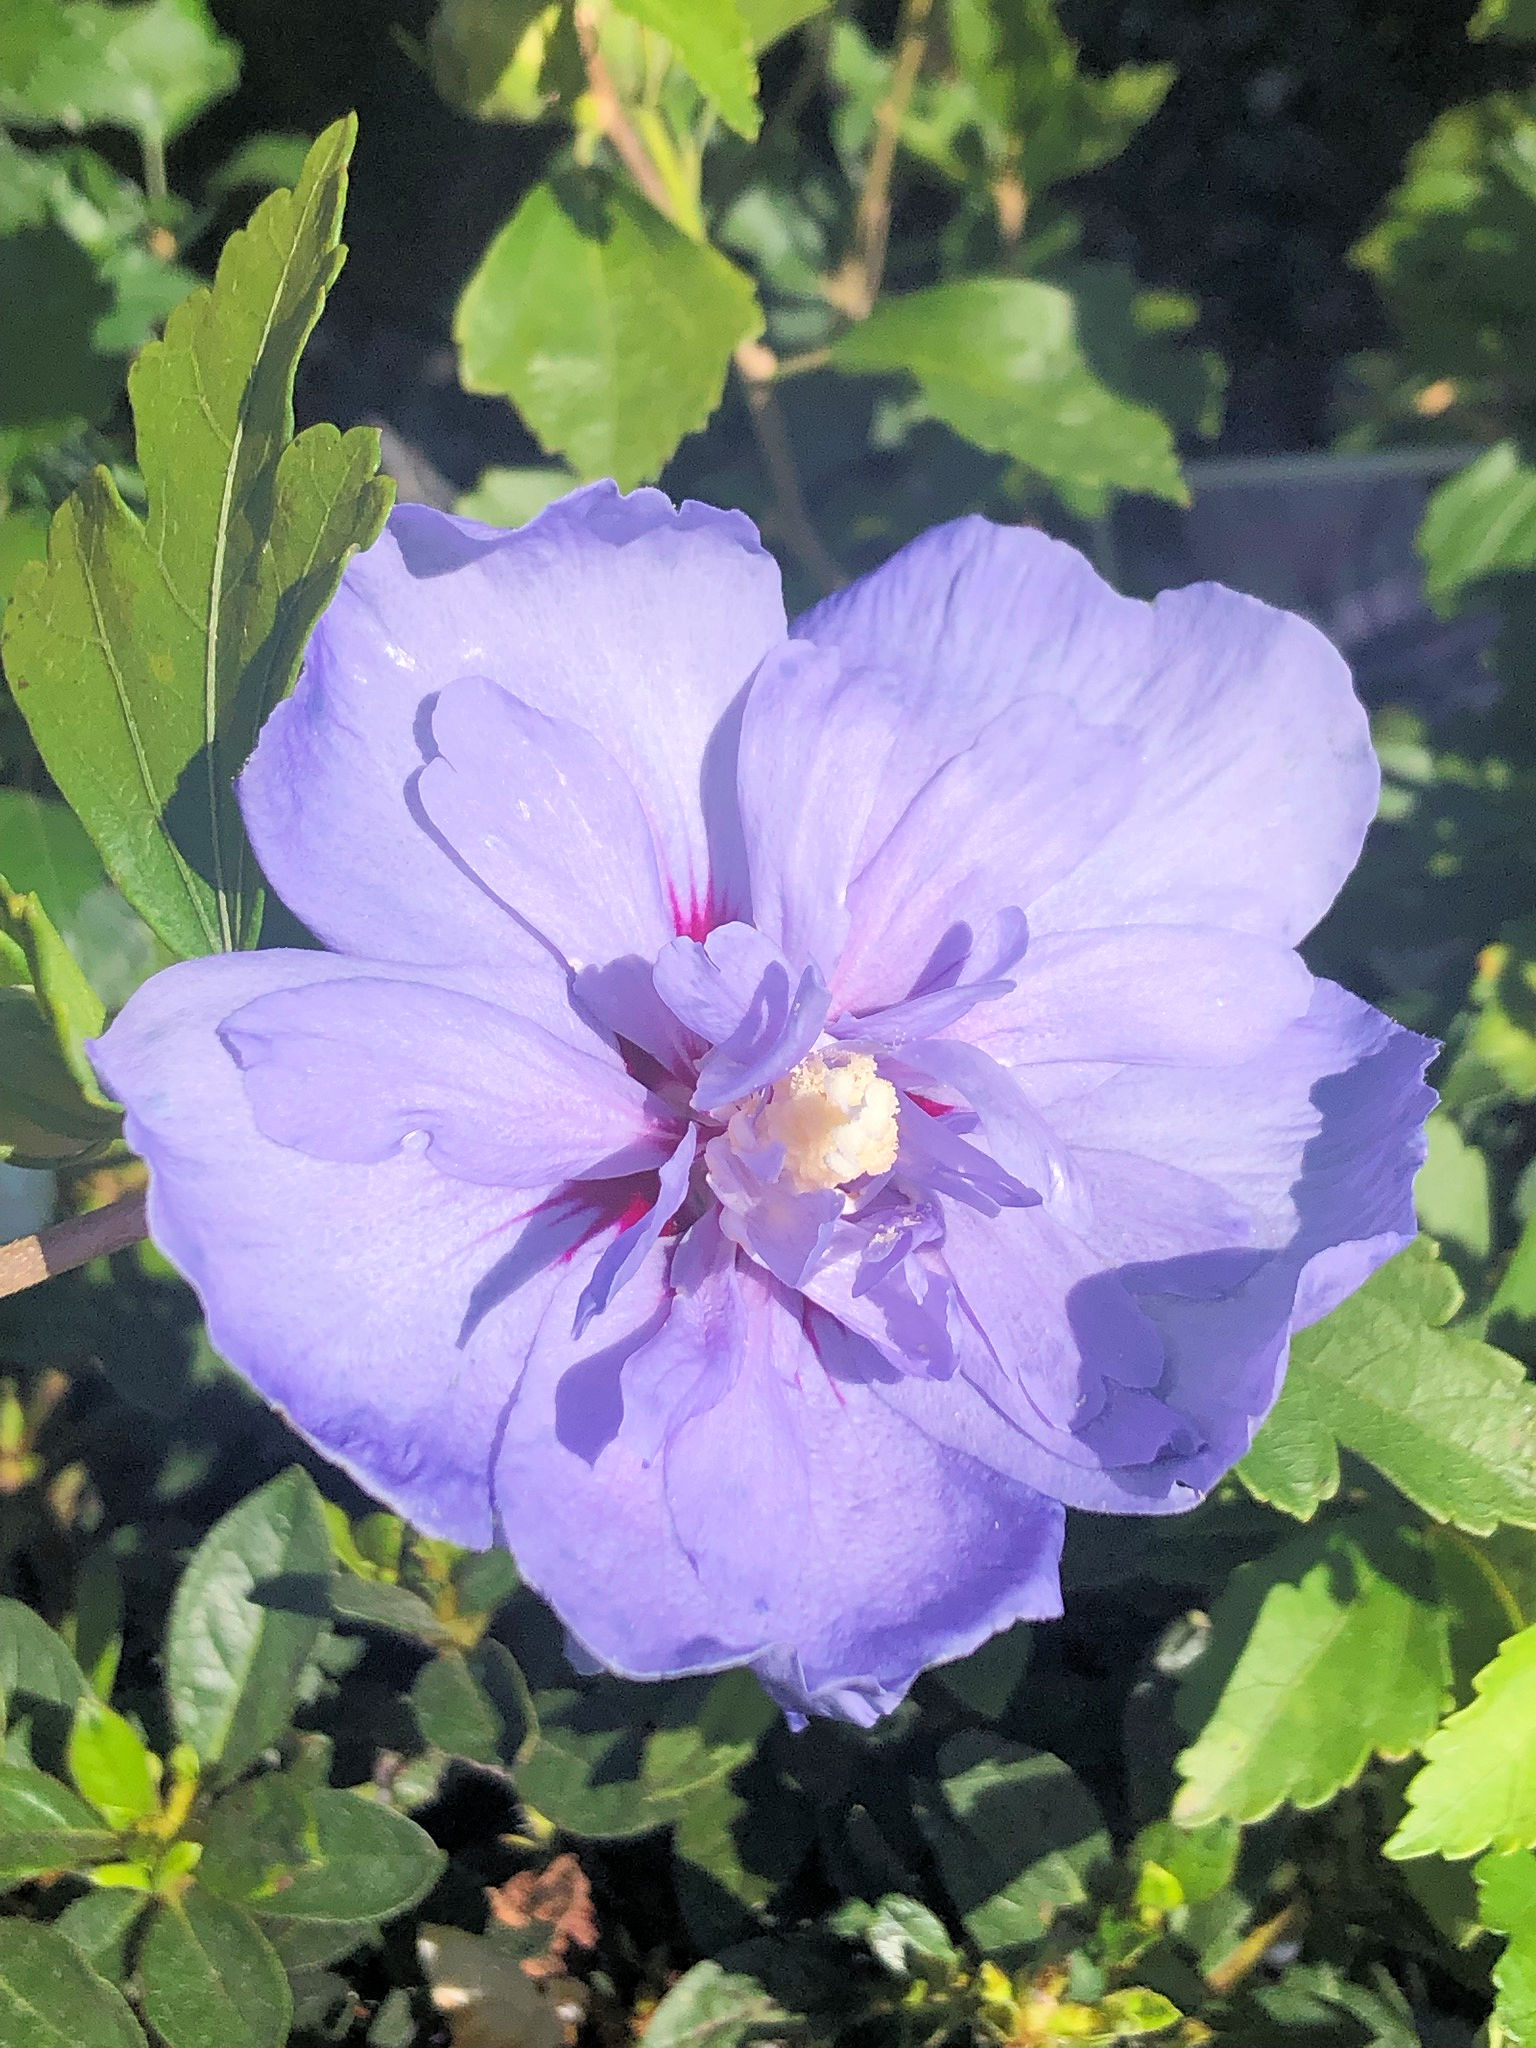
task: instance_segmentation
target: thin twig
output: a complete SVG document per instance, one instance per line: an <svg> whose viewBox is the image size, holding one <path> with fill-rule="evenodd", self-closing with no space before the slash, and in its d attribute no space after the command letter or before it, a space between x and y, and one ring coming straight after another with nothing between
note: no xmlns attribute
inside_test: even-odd
<svg viewBox="0 0 1536 2048"><path fill-rule="evenodd" d="M665 180L629 119L600 50L596 24L588 7L578 7L575 18L589 89L604 134L647 199L667 219L674 220L674 210Z"/></svg>
<svg viewBox="0 0 1536 2048"><path fill-rule="evenodd" d="M122 1250L147 1235L144 1190L135 1190L104 1206L51 1225L40 1232L0 1246L0 1298L15 1294L98 1257Z"/></svg>
<svg viewBox="0 0 1536 2048"><path fill-rule="evenodd" d="M849 580L820 537L805 506L784 415L771 377L759 374L757 358L764 352L757 343L745 343L735 351L735 364L743 389L750 419L775 500L775 522L778 533L825 595L842 587Z"/></svg>
<svg viewBox="0 0 1536 2048"><path fill-rule="evenodd" d="M897 31L895 59L888 91L874 112L875 136L855 222L855 244L857 255L857 317L866 317L878 298L884 276L892 211L891 186L901 131L927 50L927 27L934 0L903 0Z"/></svg>
<svg viewBox="0 0 1536 2048"><path fill-rule="evenodd" d="M1299 1929L1306 1917L1306 1907L1299 1901L1293 1901L1248 1935L1224 1958L1205 1973L1205 1984L1216 1995L1227 1995L1249 1976L1274 1945Z"/></svg>

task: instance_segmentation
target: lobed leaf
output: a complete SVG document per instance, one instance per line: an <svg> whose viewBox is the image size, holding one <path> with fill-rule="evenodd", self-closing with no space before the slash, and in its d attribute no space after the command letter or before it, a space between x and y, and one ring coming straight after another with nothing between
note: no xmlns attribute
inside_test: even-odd
<svg viewBox="0 0 1536 2048"><path fill-rule="evenodd" d="M738 0L616 0L619 10L667 39L677 60L730 128L750 142L762 127L757 101L758 79L754 56L755 40Z"/></svg>
<svg viewBox="0 0 1536 2048"><path fill-rule="evenodd" d="M1339 1489L1341 1446L1364 1457L1428 1515L1483 1535L1502 1522L1536 1527L1536 1397L1519 1362L1464 1331L1447 1327L1464 1300L1458 1280L1429 1240L1419 1239L1312 1329L1297 1335L1281 1398L1237 1470L1253 1494L1304 1520Z"/></svg>
<svg viewBox="0 0 1536 2048"><path fill-rule="evenodd" d="M1503 2028L1506 2048L1522 2048L1536 2040L1536 1857L1527 1852L1485 1854L1475 1866L1480 1918L1489 1929L1507 1937L1507 1945L1491 1972L1497 1995L1495 2018Z"/></svg>
<svg viewBox="0 0 1536 2048"><path fill-rule="evenodd" d="M1173 1819L1194 1826L1224 1816L1243 1823L1264 1819L1285 1801L1303 1809L1321 1805L1357 1777L1372 1754L1402 1757L1424 1745L1447 1703L1450 1677L1446 1616L1438 1601L1428 1557L1416 1533L1361 1517L1300 1535L1259 1561L1239 1568L1213 1611L1210 1645L1185 1679L1176 1703L1179 1725L1197 1738L1176 1760L1183 1783L1172 1808Z"/></svg>
<svg viewBox="0 0 1536 2048"><path fill-rule="evenodd" d="M104 123L124 127L160 146L176 135L210 103L232 91L239 77L240 54L236 45L217 32L203 0L140 0L138 5L105 4L105 0L12 0L13 13L0 53L0 117L17 124L58 124L74 131Z"/></svg>
<svg viewBox="0 0 1536 2048"><path fill-rule="evenodd" d="M1424 1743L1424 1765L1407 1787L1408 1812L1385 1846L1384 1854L1400 1860L1434 1852L1454 1859L1491 1847L1502 1852L1536 1847L1536 1751L1530 1736L1536 1721L1536 1626L1528 1626L1505 1640L1495 1660L1474 1678L1475 1700L1452 1716Z"/></svg>
<svg viewBox="0 0 1536 2048"><path fill-rule="evenodd" d="M493 241L459 301L453 326L465 388L511 398L547 453L563 457L580 479L613 476L624 489L657 475L684 436L703 426L719 402L733 349L761 329L761 313L750 280L717 250L689 239L623 186L589 180L537 185Z"/></svg>
<svg viewBox="0 0 1536 2048"><path fill-rule="evenodd" d="M262 899L231 786L267 713L292 684L306 639L352 552L377 537L391 497L372 430L316 427L292 438L292 385L300 354L343 259L339 230L355 122L328 128L311 149L297 190L274 192L224 248L213 286L187 298L136 362L128 382L150 512L144 524L127 508L107 470L97 469L54 517L47 562L23 569L5 617L4 662L37 744L59 787L91 832L115 880L169 947L188 956L254 942Z"/></svg>
<svg viewBox="0 0 1536 2048"><path fill-rule="evenodd" d="M842 335L830 348L833 366L854 374L900 374L912 379L934 416L982 449L1011 456L1081 498L1113 491L1140 491L1185 504L1187 496L1170 427L1157 413L1110 390L1091 370L1079 340L1074 299L1059 287L1024 278L975 278L881 300L868 318Z"/></svg>

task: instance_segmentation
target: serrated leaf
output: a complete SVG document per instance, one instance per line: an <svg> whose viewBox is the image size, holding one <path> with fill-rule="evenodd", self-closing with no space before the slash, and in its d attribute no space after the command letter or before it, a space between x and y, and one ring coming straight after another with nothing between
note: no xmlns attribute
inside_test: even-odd
<svg viewBox="0 0 1536 2048"><path fill-rule="evenodd" d="M291 685L305 641L353 549L370 544L386 515L391 487L377 476L377 435L317 426L292 439L292 386L299 355L343 259L338 234L355 123L346 120L318 138L296 192L274 192L224 248L214 285L187 298L136 361L129 380L150 514L144 525L128 510L108 472L99 468L55 514L47 563L23 570L5 617L4 663L40 750L62 792L88 827L119 886L173 951L189 956L252 942L260 919L260 888L231 787L267 712Z"/></svg>
<svg viewBox="0 0 1536 2048"><path fill-rule="evenodd" d="M737 0L754 51L762 52L795 28L826 10L831 0Z"/></svg>
<svg viewBox="0 0 1536 2048"><path fill-rule="evenodd" d="M126 1831L159 1811L159 1766L136 1729L122 1716L92 1697L80 1703L69 1739L67 1761L74 1784L113 1830Z"/></svg>
<svg viewBox="0 0 1536 2048"><path fill-rule="evenodd" d="M1507 1638L1496 1659L1474 1678L1475 1701L1452 1716L1423 1744L1425 1763L1407 1787L1408 1812L1384 1848L1387 1856L1402 1859L1434 1852L1455 1859L1491 1847L1503 1852L1536 1846L1536 1750L1530 1735L1536 1723L1536 1625Z"/></svg>
<svg viewBox="0 0 1536 2048"><path fill-rule="evenodd" d="M1519 1362L1469 1334L1447 1327L1464 1300L1460 1284L1429 1241L1420 1238L1327 1317L1295 1338L1283 1394L1238 1470L1251 1492L1304 1520L1339 1489L1341 1445L1365 1458L1432 1517L1479 1535L1503 1522L1536 1527L1536 1397Z"/></svg>
<svg viewBox="0 0 1536 2048"><path fill-rule="evenodd" d="M194 1887L178 1901L160 1903L148 1925L139 1949L138 1970L144 2014L167 2048L284 2048L292 2016L292 1995L281 1962L248 1913Z"/></svg>
<svg viewBox="0 0 1536 2048"><path fill-rule="evenodd" d="M1507 1945L1491 1972L1498 1996L1494 2015L1503 2028L1505 2048L1529 2048L1536 2040L1536 1857L1527 1852L1483 1855L1475 1868L1481 1922L1492 1931L1507 1937Z"/></svg>
<svg viewBox="0 0 1536 2048"><path fill-rule="evenodd" d="M1041 1941L1060 1909L1085 1901L1087 1872L1110 1853L1110 1840L1097 1804L1068 1766L1055 1756L1010 1742L990 1731L971 1731L951 1738L938 1752L937 1767L942 1784L943 1808L920 1809L918 1817L936 1857L943 1881L967 1930L985 1954L1023 1949Z"/></svg>
<svg viewBox="0 0 1536 2048"><path fill-rule="evenodd" d="M757 101L758 82L753 37L737 0L616 0L619 10L667 39L677 60L729 127L750 142L762 126Z"/></svg>
<svg viewBox="0 0 1536 2048"><path fill-rule="evenodd" d="M510 397L548 454L562 456L579 478L614 477L624 489L657 474L685 435L702 427L718 405L733 348L761 330L761 316L750 280L715 249L689 239L623 186L588 180L537 185L491 244L459 302L453 327L466 389Z"/></svg>
<svg viewBox="0 0 1536 2048"><path fill-rule="evenodd" d="M1171 431L1159 414L1112 391L1093 374L1082 351L1071 294L1055 286L1024 278L975 278L881 300L870 316L832 343L833 366L854 374L902 374L913 380L931 412L957 433L985 450L1011 456L1073 493L1144 492L1182 503L1188 502Z"/></svg>
<svg viewBox="0 0 1536 2048"><path fill-rule="evenodd" d="M307 1474L295 1466L253 1494L215 1524L191 1558L173 1599L165 1653L167 1693L176 1729L205 1763L226 1779L240 1774L287 1727L301 1674L324 1625L323 1614L262 1605L250 1596L262 1582L295 1576L324 1582L330 1574L332 1553L318 1493Z"/></svg>
<svg viewBox="0 0 1536 2048"><path fill-rule="evenodd" d="M1424 1546L1416 1533L1362 1517L1297 1536L1267 1557L1239 1569L1213 1610L1210 1645L1183 1681L1177 1702L1178 1725L1197 1738L1176 1761L1183 1784L1171 1811L1181 1824L1196 1825L1224 1816L1245 1823L1264 1819L1285 1801L1303 1809L1320 1805L1357 1777L1372 1754L1404 1757L1424 1744L1448 1701L1450 1670L1446 1622Z"/></svg>
<svg viewBox="0 0 1536 2048"><path fill-rule="evenodd" d="M116 1838L93 1809L71 1790L43 1772L20 1765L0 1764L0 1885L9 1886L49 1873L83 1869L110 1860L119 1852Z"/></svg>
<svg viewBox="0 0 1536 2048"><path fill-rule="evenodd" d="M355 1792L320 1787L308 1793L314 1832L306 1838L307 1860L276 1885L264 1879L259 1889L245 1892L244 1900L272 1922L302 1920L354 1926L389 1919L419 1903L437 1881L446 1860L420 1826L397 1813ZM214 1881L235 1891L231 1862L220 1860Z"/></svg>
<svg viewBox="0 0 1536 2048"><path fill-rule="evenodd" d="M146 2048L145 2037L121 1993L92 1969L68 1939L56 1930L23 1918L0 1918L0 2048Z"/></svg>
<svg viewBox="0 0 1536 2048"><path fill-rule="evenodd" d="M58 124L74 131L103 123L125 127L160 145L175 136L208 104L232 90L239 77L240 55L237 46L218 34L202 0L143 0L135 6L93 0L16 0L21 18L0 73L0 116L19 124Z"/></svg>
<svg viewBox="0 0 1536 2048"><path fill-rule="evenodd" d="M785 2010L756 1977L728 1971L719 1963L708 1959L693 1966L668 1990L647 2022L646 2038L653 2048L743 2048L743 2044L770 2036L777 2041L792 2038L805 2031L804 2022Z"/></svg>

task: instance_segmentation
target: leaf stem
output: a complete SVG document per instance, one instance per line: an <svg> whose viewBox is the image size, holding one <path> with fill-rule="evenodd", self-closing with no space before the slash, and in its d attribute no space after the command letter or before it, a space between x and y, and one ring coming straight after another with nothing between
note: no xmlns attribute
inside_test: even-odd
<svg viewBox="0 0 1536 2048"><path fill-rule="evenodd" d="M583 5L576 10L575 19L588 85L601 130L649 202L667 219L676 223L673 204L666 182L630 120L599 47L596 24L591 10Z"/></svg>
<svg viewBox="0 0 1536 2048"><path fill-rule="evenodd" d="M864 318L873 308L883 283L891 219L891 187L901 129L925 58L933 0L902 0L896 35L896 55L888 91L874 112L875 138L854 224L857 265L849 309L855 318Z"/></svg>
<svg viewBox="0 0 1536 2048"><path fill-rule="evenodd" d="M0 1246L0 1299L25 1290L63 1272L72 1270L97 1257L120 1251L147 1235L144 1190L135 1190L104 1206L64 1220L37 1233Z"/></svg>
<svg viewBox="0 0 1536 2048"><path fill-rule="evenodd" d="M771 352L756 342L742 343L735 352L734 363L743 388L749 416L775 500L776 523L780 536L824 594L841 588L849 580L820 537L805 505L785 419L773 381L777 368Z"/></svg>

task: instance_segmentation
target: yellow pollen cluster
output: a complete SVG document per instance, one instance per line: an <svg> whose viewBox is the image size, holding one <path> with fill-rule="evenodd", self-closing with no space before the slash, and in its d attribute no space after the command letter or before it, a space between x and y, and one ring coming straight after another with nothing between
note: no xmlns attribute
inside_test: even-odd
<svg viewBox="0 0 1536 2048"><path fill-rule="evenodd" d="M885 1173L895 1164L898 1146L898 1098L894 1087L879 1075L874 1057L859 1052L829 1060L814 1052L778 1081L753 1120L755 1144L781 1144L785 1151L784 1174L799 1192L831 1189L861 1176Z"/></svg>

